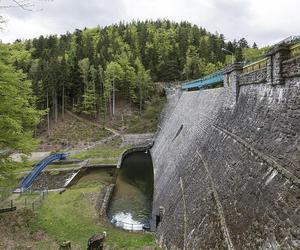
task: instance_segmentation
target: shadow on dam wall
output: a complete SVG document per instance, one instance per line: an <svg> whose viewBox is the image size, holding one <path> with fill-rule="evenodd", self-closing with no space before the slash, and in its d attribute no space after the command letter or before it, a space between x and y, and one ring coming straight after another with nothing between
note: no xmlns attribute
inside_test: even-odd
<svg viewBox="0 0 300 250"><path fill-rule="evenodd" d="M176 106L165 118L151 150L155 174L154 179L153 214L157 215L163 212L156 234L159 245L167 249L300 249L300 99L300 74L292 77L286 77L281 84L273 85L266 81L239 85L237 100L233 102L230 88L184 92L176 102ZM248 75L242 75L243 79L250 79ZM298 71L300 68L300 59L298 58Z"/></svg>
<svg viewBox="0 0 300 250"><path fill-rule="evenodd" d="M110 201L107 214L111 223L126 230L137 231L143 230L143 228L149 229L152 209L153 189L153 168L151 155L148 149L143 151L138 151L129 153L123 158L117 177L116 183L112 197Z"/></svg>

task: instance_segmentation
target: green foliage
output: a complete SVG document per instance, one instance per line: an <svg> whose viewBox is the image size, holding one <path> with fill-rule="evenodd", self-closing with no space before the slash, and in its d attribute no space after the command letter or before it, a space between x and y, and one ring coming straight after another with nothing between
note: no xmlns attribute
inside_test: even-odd
<svg viewBox="0 0 300 250"><path fill-rule="evenodd" d="M11 63L13 59L6 45L0 44L0 125L0 182L10 176L10 172L13 165L8 158L8 154L4 150L13 151L18 151L26 153L33 149L37 142L32 137L35 126L39 123L42 112L37 111L35 108L35 100L32 94L30 81L26 80L26 75L19 70L16 70Z"/></svg>
<svg viewBox="0 0 300 250"><path fill-rule="evenodd" d="M243 49L243 56L245 61L248 62L253 62L258 60L264 56L265 54L270 48L269 46L258 49L258 48L254 46L254 48L247 48Z"/></svg>
<svg viewBox="0 0 300 250"><path fill-rule="evenodd" d="M199 57L199 54L197 49L195 46L191 45L188 49L186 59L186 65L185 63L184 68L183 72L187 79L193 79L200 78L202 75L203 77L203 71L202 71L205 65L205 63L203 59Z"/></svg>
<svg viewBox="0 0 300 250"><path fill-rule="evenodd" d="M96 89L95 84L96 84L98 72L97 71L92 64L91 66L88 58L83 58L85 59L80 60L78 64L79 64L80 73L84 83L84 89L82 105L83 113L91 116L95 116L97 112L97 108L96 103L97 102Z"/></svg>
<svg viewBox="0 0 300 250"><path fill-rule="evenodd" d="M130 119L128 122L128 128L127 132L130 133L141 133L150 132L154 133L157 129L158 121L159 123L160 114L163 108L165 102L165 98L161 97L155 97L149 104L148 102L144 111L143 111L141 115Z"/></svg>
<svg viewBox="0 0 300 250"><path fill-rule="evenodd" d="M152 99L157 93L153 89L153 81L174 81L199 78L218 69L223 65L232 62L226 58L226 54L222 48L232 51L237 61L243 61L245 57L254 57L246 51L249 47L248 43L244 37L238 41L225 42L225 37L221 34L213 34L198 26L185 22L177 23L166 20L157 21L134 21L130 23L121 23L104 27L99 27L81 30L77 29L74 33L67 33L61 36L51 35L47 37L41 36L37 38L23 42L17 42L11 45L13 64L28 74L33 83L33 92L38 101L38 107L42 109L49 108L49 115L57 120L59 106L76 108L77 111L93 117L104 115L112 108L112 102L120 97L125 98L131 103L143 110L146 102ZM112 92L114 84L116 92Z"/></svg>
<svg viewBox="0 0 300 250"><path fill-rule="evenodd" d="M208 75L213 73L223 68L223 64L222 63L212 64L214 63L209 63L204 67L203 71L204 75Z"/></svg>

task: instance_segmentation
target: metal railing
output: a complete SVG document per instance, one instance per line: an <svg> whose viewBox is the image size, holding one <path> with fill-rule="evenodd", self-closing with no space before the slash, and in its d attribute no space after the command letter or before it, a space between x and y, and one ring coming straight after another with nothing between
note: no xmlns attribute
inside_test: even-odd
<svg viewBox="0 0 300 250"><path fill-rule="evenodd" d="M184 83L180 88L184 90L197 88L199 89L208 86L218 83L223 82L224 78L224 74L223 70L221 70L214 73L199 79L192 81Z"/></svg>
<svg viewBox="0 0 300 250"><path fill-rule="evenodd" d="M291 57L295 57L300 55L300 43L297 44L293 45L290 47L290 49Z"/></svg>
<svg viewBox="0 0 300 250"><path fill-rule="evenodd" d="M144 231L144 226L146 225L142 224L134 224L121 221L118 221L114 219L110 222L116 227L124 229L130 231Z"/></svg>
<svg viewBox="0 0 300 250"><path fill-rule="evenodd" d="M244 72L242 73L248 73L258 70L262 69L267 67L267 58L262 58L264 59L259 60L244 66L242 71Z"/></svg>

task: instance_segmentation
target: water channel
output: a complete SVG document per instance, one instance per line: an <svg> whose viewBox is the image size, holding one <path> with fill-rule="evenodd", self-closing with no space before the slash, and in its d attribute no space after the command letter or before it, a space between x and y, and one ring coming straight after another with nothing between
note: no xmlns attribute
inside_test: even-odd
<svg viewBox="0 0 300 250"><path fill-rule="evenodd" d="M150 153L148 151L144 152L134 152L129 154L123 159L118 175L113 195L108 208L108 216L112 224L127 230L136 231L142 230L149 227L150 217L151 217L153 193L153 167Z"/></svg>

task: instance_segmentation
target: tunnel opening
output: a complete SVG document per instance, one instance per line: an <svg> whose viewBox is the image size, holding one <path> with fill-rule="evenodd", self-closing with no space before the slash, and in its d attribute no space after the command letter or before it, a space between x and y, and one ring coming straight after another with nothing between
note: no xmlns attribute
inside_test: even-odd
<svg viewBox="0 0 300 250"><path fill-rule="evenodd" d="M154 180L152 159L150 153L147 149L146 151L136 152L131 153L125 156L118 171L116 183L114 191L108 207L107 215L111 223L116 226L126 230L135 231L150 230L150 224L152 211L153 187Z"/></svg>

